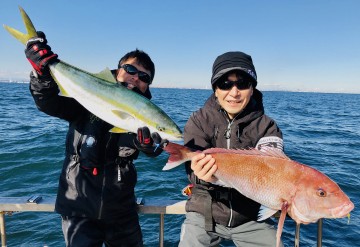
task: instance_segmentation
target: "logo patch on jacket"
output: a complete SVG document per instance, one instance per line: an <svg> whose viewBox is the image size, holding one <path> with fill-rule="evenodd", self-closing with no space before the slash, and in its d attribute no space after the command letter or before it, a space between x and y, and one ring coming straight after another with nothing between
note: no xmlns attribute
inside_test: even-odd
<svg viewBox="0 0 360 247"><path fill-rule="evenodd" d="M87 147L91 147L95 146L96 142L96 140L93 136L89 136L87 137L85 142Z"/></svg>

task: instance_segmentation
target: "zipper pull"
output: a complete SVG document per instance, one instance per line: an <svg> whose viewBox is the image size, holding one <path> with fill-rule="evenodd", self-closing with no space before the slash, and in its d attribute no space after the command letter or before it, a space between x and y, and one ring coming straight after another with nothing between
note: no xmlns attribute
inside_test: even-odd
<svg viewBox="0 0 360 247"><path fill-rule="evenodd" d="M225 131L224 136L226 139L230 139L231 135L231 129L230 124L227 129Z"/></svg>
<svg viewBox="0 0 360 247"><path fill-rule="evenodd" d="M121 174L120 165L118 165L118 182L122 181L121 180Z"/></svg>

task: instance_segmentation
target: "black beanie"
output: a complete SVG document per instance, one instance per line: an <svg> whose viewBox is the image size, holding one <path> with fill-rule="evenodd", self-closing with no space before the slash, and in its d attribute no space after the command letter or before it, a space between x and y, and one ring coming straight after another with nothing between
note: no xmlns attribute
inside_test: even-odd
<svg viewBox="0 0 360 247"><path fill-rule="evenodd" d="M257 84L257 77L254 65L253 66L252 57L242 52L235 51L237 52L228 52L221 55L216 58L213 65L211 83L214 88L216 82L220 78L225 74L230 71L236 70L238 71L242 71L244 75L249 79L253 81L253 87L255 88Z"/></svg>

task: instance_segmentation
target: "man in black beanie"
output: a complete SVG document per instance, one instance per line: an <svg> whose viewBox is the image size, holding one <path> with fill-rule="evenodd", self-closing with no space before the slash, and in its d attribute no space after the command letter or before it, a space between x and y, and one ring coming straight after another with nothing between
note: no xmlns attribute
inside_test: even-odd
<svg viewBox="0 0 360 247"><path fill-rule="evenodd" d="M264 114L264 109L262 99L262 93L256 89L257 83L257 75L251 57L245 53L236 51L225 53L217 57L213 65L211 82L214 92L202 108L192 114L184 129L184 145L201 151L210 148L244 149L255 148L260 149L264 146L283 150L282 133L274 121ZM181 235L179 246L183 247L194 246L218 246L223 239L231 239L236 246L246 247L265 246L275 246L276 240L276 232L273 222L269 219L259 222L257 221L260 204L244 196L234 189L216 185L216 180L213 175L217 169L216 161L212 156L201 153L194 157L186 165L186 170L192 185L192 190L186 205L186 218L182 226Z"/></svg>

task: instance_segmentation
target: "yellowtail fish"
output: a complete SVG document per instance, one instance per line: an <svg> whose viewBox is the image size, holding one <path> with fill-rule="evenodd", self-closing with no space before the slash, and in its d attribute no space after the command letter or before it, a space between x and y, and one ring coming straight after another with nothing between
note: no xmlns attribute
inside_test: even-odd
<svg viewBox="0 0 360 247"><path fill-rule="evenodd" d="M50 70L52 75L59 87L62 96L74 98L88 110L95 115L105 121L114 126L110 131L115 132L132 132L136 133L138 128L146 126L153 132L158 132L162 138L170 140L182 140L182 134L180 129L172 119L160 108L146 98L136 93L117 83L110 70L107 69L97 74L90 73L73 66L62 61L58 61L49 65ZM20 12L27 31L27 33L23 33L8 26L4 25L4 28L19 41L24 44L31 38L37 35L34 26L25 11L20 6Z"/></svg>

